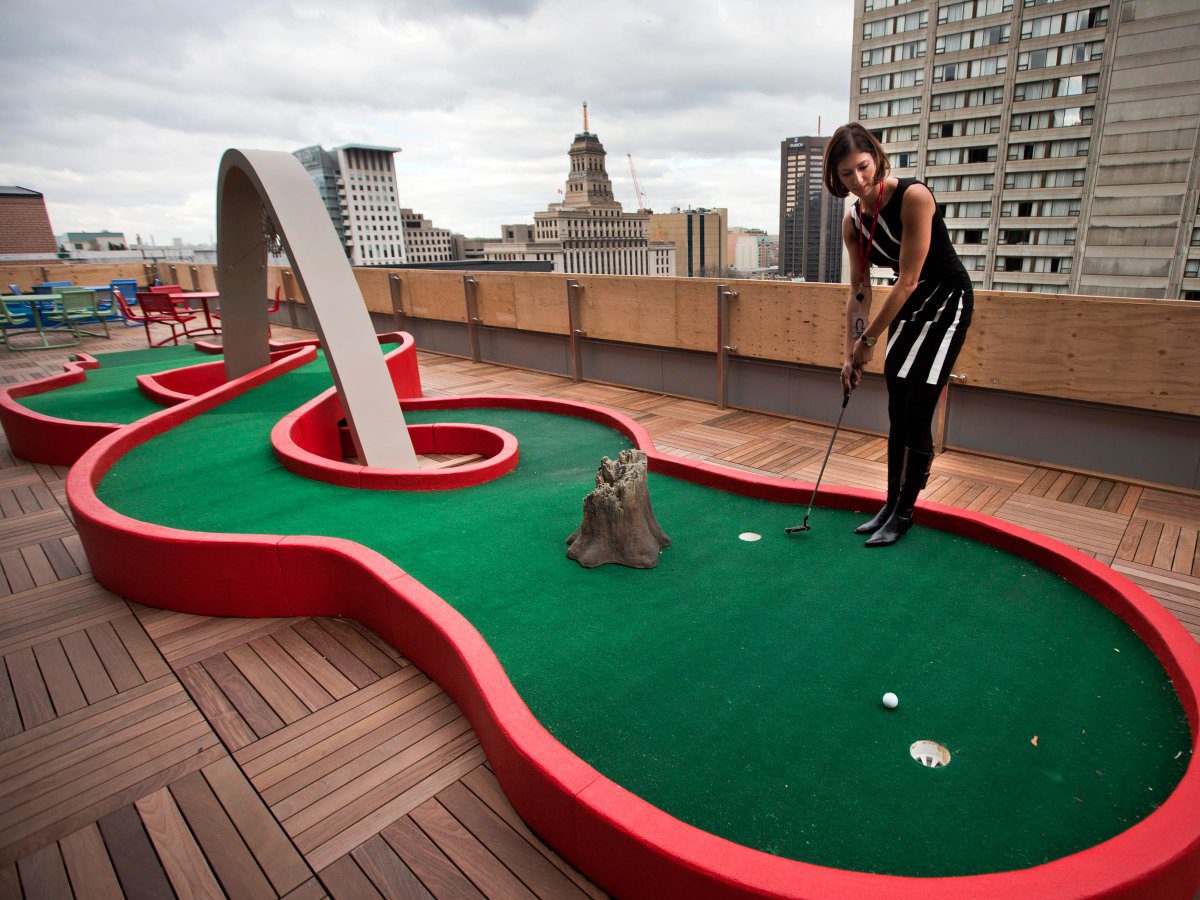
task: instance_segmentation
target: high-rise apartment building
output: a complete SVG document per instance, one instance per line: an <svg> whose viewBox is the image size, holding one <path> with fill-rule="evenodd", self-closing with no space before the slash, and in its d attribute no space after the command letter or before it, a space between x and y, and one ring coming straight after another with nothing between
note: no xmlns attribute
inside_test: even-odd
<svg viewBox="0 0 1200 900"><path fill-rule="evenodd" d="M817 282L840 282L843 248L841 225L845 209L843 200L831 196L823 186L823 156L829 137L802 136L783 139L781 144L779 252L779 275Z"/></svg>
<svg viewBox="0 0 1200 900"><path fill-rule="evenodd" d="M501 242L485 244L485 257L490 260L532 260L553 262L553 271L572 274L616 274L670 276L675 274L675 244L650 241L647 234L650 214L646 212L627 213L615 198L605 164L606 151L596 135L588 131L585 104L583 132L577 133L569 151L569 171L562 200L535 214L531 239L521 240L525 235L511 225L512 237L506 232Z"/></svg>
<svg viewBox="0 0 1200 900"><path fill-rule="evenodd" d="M449 230L436 228L419 214L399 206L394 156L401 148L356 144L349 144L327 151L318 145L295 150L293 154L304 166L315 184L352 265L377 266L448 260L453 256Z"/></svg>
<svg viewBox="0 0 1200 900"><path fill-rule="evenodd" d="M668 213L650 213L649 238L652 243L672 243L675 248L675 264L678 275L690 277L723 277L729 264L728 251L728 213L726 208L712 208L686 209L674 208Z"/></svg>
<svg viewBox="0 0 1200 900"><path fill-rule="evenodd" d="M969 0L959 2L856 0L850 113L883 140L898 175L923 179L935 193L955 245L977 286L983 288L1172 299L1200 299L1200 232L1196 224L1200 175L1200 6L1190 0Z"/></svg>

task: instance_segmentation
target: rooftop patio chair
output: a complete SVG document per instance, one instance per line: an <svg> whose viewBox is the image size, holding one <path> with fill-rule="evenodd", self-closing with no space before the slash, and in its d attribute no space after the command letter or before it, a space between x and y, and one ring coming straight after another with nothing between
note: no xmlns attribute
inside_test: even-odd
<svg viewBox="0 0 1200 900"><path fill-rule="evenodd" d="M123 321L124 317L115 300L114 292L111 286L104 288L96 288L97 308L98 319L105 321Z"/></svg>
<svg viewBox="0 0 1200 900"><path fill-rule="evenodd" d="M36 325L32 312L26 303L10 303L9 301L0 299L0 331L5 349L12 350L9 340L9 332L30 329L34 329Z"/></svg>
<svg viewBox="0 0 1200 900"><path fill-rule="evenodd" d="M43 318L48 325L60 325L68 328L78 337L85 335L110 338L107 319L101 316L98 308L97 293L94 289L76 288L60 288L61 298L53 309L43 313ZM97 322L104 328L103 335L98 332L84 330L81 325L92 322Z"/></svg>
<svg viewBox="0 0 1200 900"><path fill-rule="evenodd" d="M12 295L23 298L18 301L8 301L8 305L9 310L22 316L27 316L31 314L31 304L25 297L20 289L16 284L10 283L8 287Z"/></svg>
<svg viewBox="0 0 1200 900"><path fill-rule="evenodd" d="M165 338L157 343L152 342L149 325L154 324L165 324L171 329L170 341L178 346L179 337L189 335L188 323L196 319L196 315L176 306L167 294L139 290L137 297L141 310L141 317L146 329L148 343L151 347L163 345L169 339ZM127 316L130 312L127 306L123 310Z"/></svg>
<svg viewBox="0 0 1200 900"><path fill-rule="evenodd" d="M113 289L113 296L127 323L136 326L142 325L145 329L148 346L155 347L150 330L150 324L162 323L172 327L173 334L175 329L172 323L173 317L165 318L159 314L147 315L146 310L140 305L134 306L128 301L119 289Z"/></svg>

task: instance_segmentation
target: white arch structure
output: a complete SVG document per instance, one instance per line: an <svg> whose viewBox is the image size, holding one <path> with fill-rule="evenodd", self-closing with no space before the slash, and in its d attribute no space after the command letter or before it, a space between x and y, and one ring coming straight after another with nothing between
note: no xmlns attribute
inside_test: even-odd
<svg viewBox="0 0 1200 900"><path fill-rule="evenodd" d="M298 160L286 152L228 149L221 160L217 187L218 249L217 280L221 298L225 366L228 379L240 377L269 363L267 315L267 222L274 223L313 318L361 462L371 467L418 468L416 456L359 287L314 184Z"/></svg>

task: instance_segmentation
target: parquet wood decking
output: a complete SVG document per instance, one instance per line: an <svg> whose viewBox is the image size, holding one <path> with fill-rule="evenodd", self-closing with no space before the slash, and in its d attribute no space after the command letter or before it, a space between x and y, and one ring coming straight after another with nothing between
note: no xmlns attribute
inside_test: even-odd
<svg viewBox="0 0 1200 900"><path fill-rule="evenodd" d="M0 897L134 896L263 897L598 897L604 895L532 835L506 801L467 722L446 694L386 643L355 622L333 619L214 619L128 604L95 583L65 508L65 467L33 465L12 457L4 443L0 453ZM951 452L937 458L925 497L991 514L1056 537L1103 560L1146 589L1200 639L1200 498L1105 477ZM421 352L422 379L429 395L499 392L569 397L619 408L639 421L663 449L752 471L812 480L829 441L830 427L621 388ZM883 489L886 449L881 437L843 430L825 474L826 481ZM62 350L19 355L0 352L0 383L60 372ZM84 345L91 352L141 348L144 337L132 330ZM278 337L309 335L276 327Z"/></svg>

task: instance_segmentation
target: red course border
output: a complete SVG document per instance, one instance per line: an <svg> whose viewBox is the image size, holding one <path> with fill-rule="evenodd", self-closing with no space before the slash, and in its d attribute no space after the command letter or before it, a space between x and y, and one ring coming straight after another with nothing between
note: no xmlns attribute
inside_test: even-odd
<svg viewBox="0 0 1200 900"><path fill-rule="evenodd" d="M527 823L558 851L608 891L631 897L839 897L928 895L979 898L1031 896L1191 897L1200 879L1200 647L1171 615L1137 587L1088 557L1049 538L997 520L932 503L919 505L921 523L950 530L1022 555L1068 579L1123 618L1155 653L1172 679L1191 726L1193 759L1178 786L1159 809L1120 835L1080 852L1030 869L966 877L912 878L845 871L784 859L735 844L682 823L600 775L551 736L526 707L478 631L452 607L378 553L350 541L322 537L218 534L182 531L134 521L101 504L94 490L109 468L133 447L314 357L308 347L244 377L113 433L92 447L67 476L67 494L95 576L104 586L138 602L204 615L265 616L335 615L356 618L388 640L447 691L468 716L509 799ZM628 417L591 405L529 397L465 397L435 401L450 407L485 405L550 411L597 420L624 433L648 453L652 470L731 491L804 505L812 487L695 463L655 451L648 435ZM828 487L820 495L824 505L858 509L879 501L874 493Z"/></svg>
<svg viewBox="0 0 1200 900"><path fill-rule="evenodd" d="M100 362L90 355L80 352L64 365L62 374L21 383L0 389L0 423L6 434L13 454L25 460L53 465L72 465L90 447L102 438L125 426L117 423L87 422L57 418L39 413L18 402L20 398L32 396L86 381L86 370L100 368Z"/></svg>

